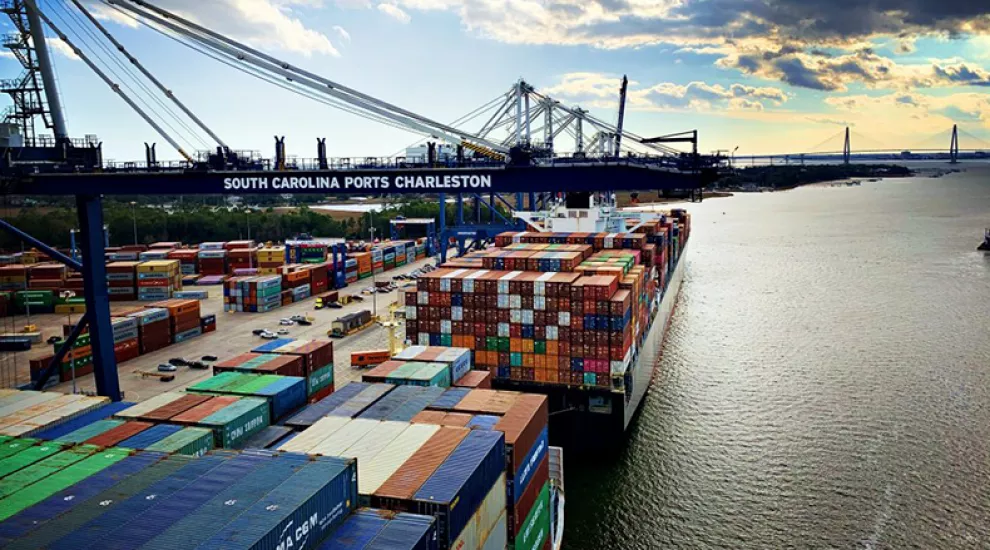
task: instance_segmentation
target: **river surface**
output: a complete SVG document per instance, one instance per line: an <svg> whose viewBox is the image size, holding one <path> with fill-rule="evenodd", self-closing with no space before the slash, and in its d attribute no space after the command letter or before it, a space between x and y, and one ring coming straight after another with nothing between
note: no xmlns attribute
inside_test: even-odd
<svg viewBox="0 0 990 550"><path fill-rule="evenodd" d="M887 180L854 187L807 187L788 192L742 195L691 205L694 225L684 283L657 377L626 447L616 459L587 464L567 463L567 549L712 548L737 549L990 549L990 257L974 251L990 221L990 168L978 167L944 177Z"/></svg>

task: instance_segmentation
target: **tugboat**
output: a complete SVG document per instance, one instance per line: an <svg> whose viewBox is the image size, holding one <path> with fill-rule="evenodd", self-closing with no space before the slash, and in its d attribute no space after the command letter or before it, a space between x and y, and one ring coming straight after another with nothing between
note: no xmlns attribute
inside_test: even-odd
<svg viewBox="0 0 990 550"><path fill-rule="evenodd" d="M985 230L984 242L978 246L978 251L990 252L990 227Z"/></svg>

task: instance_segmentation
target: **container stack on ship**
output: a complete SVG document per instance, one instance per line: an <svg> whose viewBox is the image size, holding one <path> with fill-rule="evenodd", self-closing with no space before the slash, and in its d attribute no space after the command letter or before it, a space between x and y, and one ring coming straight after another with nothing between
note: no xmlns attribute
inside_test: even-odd
<svg viewBox="0 0 990 550"><path fill-rule="evenodd" d="M596 197L584 195L585 203L562 203L543 213L518 213L535 231L500 234L494 247L449 262L440 269L419 278L416 290L405 294L406 339L416 344L465 347L472 350L475 368L489 370L494 388L544 393L549 397L552 441L569 449L606 450L622 439L650 384L677 296L683 269L682 255L690 233L690 214L677 208L667 213L621 213L609 204L596 204Z"/></svg>

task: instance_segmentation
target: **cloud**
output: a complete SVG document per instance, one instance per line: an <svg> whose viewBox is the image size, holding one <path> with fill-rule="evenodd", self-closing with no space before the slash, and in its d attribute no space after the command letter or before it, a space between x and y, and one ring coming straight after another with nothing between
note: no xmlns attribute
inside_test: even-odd
<svg viewBox="0 0 990 550"><path fill-rule="evenodd" d="M328 36L307 26L294 12L295 7L314 8L323 4L317 0L157 0L156 6L190 19L221 34L259 46L278 49L307 56L316 55L340 55ZM117 21L119 14L116 9L100 15Z"/></svg>
<svg viewBox="0 0 990 550"><path fill-rule="evenodd" d="M825 91L845 91L851 83L862 83L870 87L924 87L950 85L945 76L936 75L930 65L901 65L868 49L875 42L891 44L897 55L913 51L916 38L929 36L949 38L990 36L990 1L959 0L390 0L390 5L405 10L446 10L456 14L470 33L503 42L521 44L588 45L601 48L627 48L661 44L677 46L677 52L719 56L718 66L784 82L796 87Z"/></svg>
<svg viewBox="0 0 990 550"><path fill-rule="evenodd" d="M378 10L386 14L402 23L408 23L411 18L405 11L393 4L386 3L382 3L377 6Z"/></svg>
<svg viewBox="0 0 990 550"><path fill-rule="evenodd" d="M338 25L331 27L338 35L342 41L348 43L351 41L351 37L349 33L342 27Z"/></svg>
<svg viewBox="0 0 990 550"><path fill-rule="evenodd" d="M788 96L780 89L769 87L758 87L736 84L726 87L719 84L713 85L698 81L683 85L666 82L643 87L638 81L630 81L627 97L629 109L671 111L746 110L763 110L766 105L777 106L788 100ZM574 101L586 106L612 109L617 106L621 78L599 73L584 72L564 74L558 83L540 91L559 100Z"/></svg>
<svg viewBox="0 0 990 550"><path fill-rule="evenodd" d="M878 96L870 96L863 94L825 98L825 104L839 111L852 113L865 119L864 123L867 127L881 128L886 126L907 127L908 131L926 135L935 129L952 127L953 118L962 117L980 121L985 128L990 128L990 96L983 93L960 93L945 95L932 95L913 93L897 92ZM871 125L865 121L873 121Z"/></svg>
<svg viewBox="0 0 990 550"><path fill-rule="evenodd" d="M950 84L981 86L990 86L990 72L977 67L970 67L965 64L960 64L952 66L944 66L934 65L933 70L936 77Z"/></svg>
<svg viewBox="0 0 990 550"><path fill-rule="evenodd" d="M80 57L74 52L70 46L58 37L48 37L47 43L54 52L65 58L76 61L80 60Z"/></svg>

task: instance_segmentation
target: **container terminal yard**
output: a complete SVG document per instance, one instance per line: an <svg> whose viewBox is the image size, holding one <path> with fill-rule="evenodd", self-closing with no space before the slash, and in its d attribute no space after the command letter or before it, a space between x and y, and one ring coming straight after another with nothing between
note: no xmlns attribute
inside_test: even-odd
<svg viewBox="0 0 990 550"><path fill-rule="evenodd" d="M434 121L282 61L142 0L108 1L105 5L233 67L321 102L434 140L400 158L331 159L320 139L315 161L292 161L278 137L273 160L231 148L146 68L77 0L58 8L91 25L90 36L112 45L101 54L70 34L32 0L2 0L0 6L20 34L7 42L26 72L2 86L16 105L6 119L0 171L4 195L75 195L79 218L79 255L67 255L0 219L0 228L22 240L42 260L67 265L77 292L55 313L34 313L28 325L4 336L5 364L17 364L0 394L0 546L14 548L197 548L538 549L563 547L565 457L569 451L618 450L650 384L679 290L691 218L683 209L661 215L620 212L615 205L616 190L662 190L695 199L724 159L699 156L697 131L647 138L623 129L626 81L619 86L619 121L612 125L539 93L522 80L477 111L488 119L476 132ZM313 272L270 273L279 254L271 251L227 264L213 286L183 286L182 262L156 261L127 266L107 257L101 198L134 193L137 188L170 194L432 194L442 205L454 199L453 220L442 207L435 222L435 259L423 257L378 275L381 279L421 270L414 287L363 296L371 280L350 276L351 264L376 262L370 255L349 263L335 254ZM69 138L45 39L46 26L185 159L162 163L151 145L143 162L104 163L100 143ZM143 108L102 69L105 54L122 56L139 75L217 144L216 150L189 154L174 140L160 120L164 113ZM12 312L39 297L10 269ZM566 156L555 149L563 132L574 137L574 152ZM581 446L568 437L579 424L593 432ZM34 275L69 284L46 265ZM55 133L53 138L34 133L38 121ZM363 371L350 365L352 356L371 368ZM211 256L197 253L198 272ZM313 309L317 300L341 306Z"/></svg>

